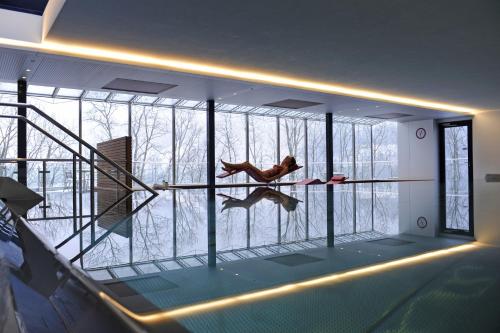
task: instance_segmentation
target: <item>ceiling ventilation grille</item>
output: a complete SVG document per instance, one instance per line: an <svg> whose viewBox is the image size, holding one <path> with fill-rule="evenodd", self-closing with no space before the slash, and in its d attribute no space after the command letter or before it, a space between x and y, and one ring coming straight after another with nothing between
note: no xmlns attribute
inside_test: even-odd
<svg viewBox="0 0 500 333"><path fill-rule="evenodd" d="M262 106L273 107L291 109L299 109L314 106L321 105L322 103L307 101L292 99L286 99L284 100L278 101L270 103L265 104Z"/></svg>
<svg viewBox="0 0 500 333"><path fill-rule="evenodd" d="M370 115L364 116L368 118L381 119L387 120L391 119L395 119L407 117L413 116L411 114L399 113L385 113L387 114Z"/></svg>
<svg viewBox="0 0 500 333"><path fill-rule="evenodd" d="M177 85L161 83L143 81L127 79L117 78L102 87L103 89L130 92L150 94L158 94L173 88L178 86Z"/></svg>

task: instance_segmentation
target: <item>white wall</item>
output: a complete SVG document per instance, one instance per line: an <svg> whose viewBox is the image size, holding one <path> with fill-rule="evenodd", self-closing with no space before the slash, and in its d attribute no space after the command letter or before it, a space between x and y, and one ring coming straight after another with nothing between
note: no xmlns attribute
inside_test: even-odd
<svg viewBox="0 0 500 333"><path fill-rule="evenodd" d="M486 183L484 179L486 173L495 173L500 174L500 111L492 111L476 114L473 120L473 146L474 190L474 220L475 236L478 241L498 245L500 245L500 183Z"/></svg>
<svg viewBox="0 0 500 333"><path fill-rule="evenodd" d="M428 179L432 181L418 182L409 182L399 183L399 227L400 233L406 233L424 236L436 236L439 230L439 220L438 169L438 136L437 127L433 120L425 120L398 124L398 157L399 179ZM425 228L421 228L417 226L417 219L422 216L429 222ZM416 138L416 131L420 128L424 128L427 134L423 139Z"/></svg>

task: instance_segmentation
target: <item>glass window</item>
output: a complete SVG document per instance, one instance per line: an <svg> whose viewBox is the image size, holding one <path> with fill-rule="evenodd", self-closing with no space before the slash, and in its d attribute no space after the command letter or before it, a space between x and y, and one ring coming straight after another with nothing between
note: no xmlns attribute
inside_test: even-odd
<svg viewBox="0 0 500 333"><path fill-rule="evenodd" d="M383 122L373 126L373 145L374 167L374 178L379 179L397 177L398 173L397 154L397 123L393 122ZM398 203L398 183L380 183L374 185L374 230L389 234L396 234L398 231L398 220L399 216Z"/></svg>
<svg viewBox="0 0 500 333"><path fill-rule="evenodd" d="M0 82L0 91L15 92L17 92L17 84L15 83Z"/></svg>
<svg viewBox="0 0 500 333"><path fill-rule="evenodd" d="M163 181L171 182L172 150L172 137L171 133L172 121L172 111L170 108L135 105L132 105L132 146L133 174L147 184L161 183Z"/></svg>
<svg viewBox="0 0 500 333"><path fill-rule="evenodd" d="M84 90L78 89L72 89L64 88L60 88L58 91L57 96L66 97L79 97L82 95L83 91Z"/></svg>
<svg viewBox="0 0 500 333"><path fill-rule="evenodd" d="M39 97L28 96L28 103L37 107L43 112L52 118L74 134L78 135L79 104L77 100L73 100L57 98ZM72 153L58 143L50 139L44 134L29 125L27 127L27 153L29 158L38 159L72 159ZM72 171L72 161L49 161L46 165L46 169L47 189L61 189L71 187ZM27 115L29 119L63 143L75 151L78 151L78 141L72 138L66 133L32 110L28 109ZM40 173L43 169L42 162L30 162L28 165L28 183L31 188L42 189L42 178Z"/></svg>
<svg viewBox="0 0 500 333"><path fill-rule="evenodd" d="M28 85L28 89L27 90L28 94L35 94L52 95L55 89L55 87L44 86L32 85Z"/></svg>
<svg viewBox="0 0 500 333"><path fill-rule="evenodd" d="M305 162L305 151L304 128L304 120L302 119L280 118L280 154L279 158L280 162L287 156L294 156L299 166L304 166ZM282 180L285 181L289 180L294 181L299 180L304 178L304 167L283 177Z"/></svg>
<svg viewBox="0 0 500 333"><path fill-rule="evenodd" d="M95 147L100 142L122 137L128 135L128 105L102 102L84 101L82 104L82 121L83 119L82 129L83 133L82 138Z"/></svg>
<svg viewBox="0 0 500 333"><path fill-rule="evenodd" d="M456 230L466 232L470 232L469 217L470 210L469 203L470 198L469 189L469 136L469 124L455 124L443 127L444 153L444 171L445 175L446 207L445 213L446 217L445 229L450 230Z"/></svg>
<svg viewBox="0 0 500 333"><path fill-rule="evenodd" d="M178 102L178 99L166 98L164 98L157 104L164 105L172 106Z"/></svg>
<svg viewBox="0 0 500 333"><path fill-rule="evenodd" d="M379 124L373 125L373 144L374 166L374 178L379 179L389 178L398 176L397 169L398 168L397 161L397 123L393 122L384 122Z"/></svg>
<svg viewBox="0 0 500 333"><path fill-rule="evenodd" d="M351 179L355 177L353 173L353 139L352 132L353 128L352 124L346 123L339 123L333 122L333 150L334 172L335 173L343 174Z"/></svg>
<svg viewBox="0 0 500 333"><path fill-rule="evenodd" d="M138 103L150 104L157 100L158 98L159 97L151 96L141 96L135 101Z"/></svg>
<svg viewBox="0 0 500 333"><path fill-rule="evenodd" d="M249 142L250 162L260 169L265 169L270 168L277 163L277 144L276 117L249 116Z"/></svg>
<svg viewBox="0 0 500 333"><path fill-rule="evenodd" d="M13 119L4 118L0 120L0 159L17 158L17 120ZM17 164L6 163L4 164L0 164L0 176L17 177L15 173L17 170ZM0 115L17 115L17 110L16 108L0 106ZM17 96L0 94L0 102L7 103L17 103Z"/></svg>
<svg viewBox="0 0 500 333"><path fill-rule="evenodd" d="M308 168L309 178L317 178L322 180L326 180L326 149L325 130L325 126L326 126L324 121L308 121L307 125L308 133Z"/></svg>
<svg viewBox="0 0 500 333"><path fill-rule="evenodd" d="M110 93L111 92L101 91L89 91L85 94L85 98L88 99L92 99L103 100L107 98Z"/></svg>
<svg viewBox="0 0 500 333"><path fill-rule="evenodd" d="M372 179L371 166L371 126L365 125L355 124L355 142L356 164L356 172L355 179Z"/></svg>
<svg viewBox="0 0 500 333"><path fill-rule="evenodd" d="M193 107L199 104L200 102L201 101L185 100L183 101L182 101L180 105L186 107Z"/></svg>
<svg viewBox="0 0 500 333"><path fill-rule="evenodd" d="M176 183L206 183L207 166L206 164L207 158L206 135L206 117L205 112L198 110L176 109L175 128L176 134L175 138L176 160Z"/></svg>
<svg viewBox="0 0 500 333"><path fill-rule="evenodd" d="M215 117L215 126L216 136L215 140L216 144L215 150L216 162L216 173L222 173L221 166L222 168L221 160L233 163L240 163L246 161L246 126L245 115L216 112ZM228 183L239 183L246 182L246 173L238 173L238 174L222 179L217 179L217 182Z"/></svg>
<svg viewBox="0 0 500 333"><path fill-rule="evenodd" d="M136 95L131 94L121 93L114 93L111 99L113 101L124 102L128 102Z"/></svg>

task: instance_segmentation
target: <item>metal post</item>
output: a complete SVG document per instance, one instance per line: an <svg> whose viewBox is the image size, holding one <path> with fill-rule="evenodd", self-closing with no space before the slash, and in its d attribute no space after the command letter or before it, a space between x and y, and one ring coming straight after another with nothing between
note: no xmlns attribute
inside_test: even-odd
<svg viewBox="0 0 500 333"><path fill-rule="evenodd" d="M208 267L216 267L216 206L215 199L216 201L215 188L215 104L214 100L208 100L206 114L207 126L207 183L208 187L207 192L207 220L208 224L207 228L208 234Z"/></svg>
<svg viewBox="0 0 500 333"><path fill-rule="evenodd" d="M358 179L357 175L356 154L356 130L354 122L351 129L352 133L352 155L353 155L352 159L353 171L354 179ZM353 233L356 233L357 229L357 186L356 184L352 184L353 198Z"/></svg>
<svg viewBox="0 0 500 333"><path fill-rule="evenodd" d="M173 240L173 258L175 259L177 256L177 199L176 190L172 190L172 208L173 228L173 236L172 234Z"/></svg>
<svg viewBox="0 0 500 333"><path fill-rule="evenodd" d="M371 178L373 181L374 177L374 162L373 141L373 125L370 125L370 142L371 162ZM371 212L372 232L374 229L374 184L372 181L371 186Z"/></svg>
<svg viewBox="0 0 500 333"><path fill-rule="evenodd" d="M328 181L333 175L333 120L332 113L326 113L325 121L326 125L326 134L325 132L326 138L326 175Z"/></svg>
<svg viewBox="0 0 500 333"><path fill-rule="evenodd" d="M174 105L171 110L172 112L172 124L171 128L172 138L171 137L172 143L172 167L171 165L172 171L172 184L176 184L177 179L176 160L176 124L175 126L176 120L176 109Z"/></svg>
<svg viewBox="0 0 500 333"><path fill-rule="evenodd" d="M309 240L309 190L308 186L305 186L305 216L306 220L305 231L305 239L308 240Z"/></svg>
<svg viewBox="0 0 500 333"><path fill-rule="evenodd" d="M325 121L326 151L326 175L328 181L333 175L333 120L332 113L326 113ZM327 215L327 247L334 247L334 198L333 185L326 185Z"/></svg>
<svg viewBox="0 0 500 333"><path fill-rule="evenodd" d="M43 212L43 217L46 218L47 216L47 211L46 211L49 206L47 204L47 193L46 189L47 185L47 181L46 176L48 172L47 171L47 163L44 159L44 161L42 161L42 191L43 201L43 205L38 208L42 208Z"/></svg>
<svg viewBox="0 0 500 333"><path fill-rule="evenodd" d="M247 248L250 248L251 242L250 231L251 233L250 226L250 209L251 209L250 207L246 209L246 220L247 238ZM250 190L247 186L246 191L246 197L248 197L250 192Z"/></svg>
<svg viewBox="0 0 500 333"><path fill-rule="evenodd" d="M276 117L276 135L277 139L276 140L277 144L276 151L277 156L276 157L276 163L279 165L281 161L280 160L280 154L281 156L280 147L280 117Z"/></svg>
<svg viewBox="0 0 500 333"><path fill-rule="evenodd" d="M249 115L247 112L245 115L245 159L246 161L250 161L250 156L249 129ZM248 183L250 179L248 174L246 174L246 182Z"/></svg>
<svg viewBox="0 0 500 333"><path fill-rule="evenodd" d="M215 171L216 166L215 159L215 104L214 100L208 100L206 104L207 104L206 117L207 141L206 140L207 148L207 184L210 188L215 186Z"/></svg>
<svg viewBox="0 0 500 333"><path fill-rule="evenodd" d="M132 137L132 104L129 100L128 105L128 136Z"/></svg>
<svg viewBox="0 0 500 333"><path fill-rule="evenodd" d="M27 159L27 125L23 120L19 119L18 124L17 142L18 158L21 159ZM27 83L25 79L20 79L17 83L17 91L18 103L27 103ZM18 182L26 186L27 184L27 161L20 161L17 163L18 171ZM18 107L18 115L23 117L27 117L27 109L24 107Z"/></svg>
<svg viewBox="0 0 500 333"><path fill-rule="evenodd" d="M91 229L91 238L92 244L95 240L95 202L94 197L95 193L94 188L94 167L95 159L94 152L92 149L90 152L90 176L89 174L90 182L90 207Z"/></svg>
<svg viewBox="0 0 500 333"><path fill-rule="evenodd" d="M81 229L83 225L83 188L82 184L83 178L82 161L79 157L78 169L79 168L78 182L79 182L79 222L79 229ZM79 134L78 136L81 140L83 135L82 132L82 118L83 120L82 113L82 100L83 92L78 101L79 103L78 126ZM80 249L80 253L83 249L83 232L80 232L79 241ZM83 143L79 142L79 148L78 146L80 156L82 156L82 144ZM83 269L83 257L80 260L80 265Z"/></svg>
<svg viewBox="0 0 500 333"><path fill-rule="evenodd" d="M303 120L304 132L304 173L305 178L309 178L309 168L308 149L308 123L307 119L305 119Z"/></svg>
<svg viewBox="0 0 500 333"><path fill-rule="evenodd" d="M77 231L77 195L76 191L77 185L77 173L76 160L76 156L77 155L73 154L72 169L72 189L73 209L73 227L75 234Z"/></svg>

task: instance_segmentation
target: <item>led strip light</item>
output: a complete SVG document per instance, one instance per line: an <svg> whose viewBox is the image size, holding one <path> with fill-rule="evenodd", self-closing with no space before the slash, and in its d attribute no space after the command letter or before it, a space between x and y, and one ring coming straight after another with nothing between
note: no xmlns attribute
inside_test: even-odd
<svg viewBox="0 0 500 333"><path fill-rule="evenodd" d="M137 65L180 72L240 80L250 82L285 87L330 94L341 95L424 108L466 114L474 114L479 111L478 109L462 106L379 92L334 84L272 74L236 68L220 66L187 60L165 57L142 53L131 52L88 45L81 45L45 40L39 43L0 38L0 45L22 49L37 51L53 54L126 64Z"/></svg>
<svg viewBox="0 0 500 333"><path fill-rule="evenodd" d="M365 267L328 275L299 282L247 293L239 295L226 297L216 300L204 302L149 314L138 314L128 309L104 292L100 292L99 295L103 300L109 303L130 317L140 322L147 323L152 323L159 322L201 313L258 301L304 291L310 288L335 284L361 277L415 264L423 263L430 260L448 256L458 253L469 251L475 249L479 246L476 242L425 253L409 257L381 263Z"/></svg>

